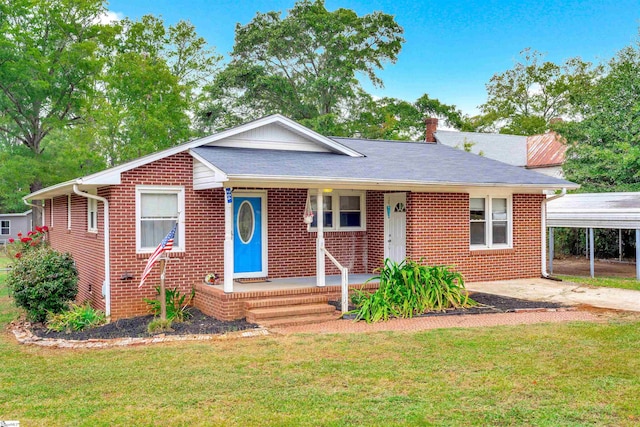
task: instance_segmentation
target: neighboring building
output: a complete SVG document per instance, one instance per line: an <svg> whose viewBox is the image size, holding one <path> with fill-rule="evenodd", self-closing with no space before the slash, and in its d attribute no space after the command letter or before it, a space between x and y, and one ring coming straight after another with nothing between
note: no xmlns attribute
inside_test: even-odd
<svg viewBox="0 0 640 427"><path fill-rule="evenodd" d="M565 159L566 145L562 141L559 135L552 131L542 134L527 137L525 136L489 133L464 132L437 130L437 119L427 119L435 121L426 137L435 142L457 148L512 165L529 169L552 177L563 178L562 165Z"/></svg>
<svg viewBox="0 0 640 427"><path fill-rule="evenodd" d="M36 191L24 199L46 201L44 214L52 247L73 253L80 275L78 300L87 300L116 319L143 313L148 309L143 299L154 297L153 285L158 283L157 267L143 288L137 286L148 256L177 220L179 226L166 275L168 286L177 286L184 292L196 287L195 306L221 319L244 318L252 299L302 294L304 290L288 288L263 290L235 293L236 281L316 276L318 285L325 285L325 274L339 273L330 261L325 264L324 247L352 274L369 274L387 258L401 262L406 256L432 264L452 266L470 281L538 277L541 272L541 215L546 191L578 188L576 184L529 171L439 144L325 137L277 114L137 159L111 169ZM203 285L204 275L215 272L222 276L223 287ZM321 205L323 212L308 225L302 221L308 203L316 213ZM321 286L314 292L325 292Z"/></svg>
<svg viewBox="0 0 640 427"><path fill-rule="evenodd" d="M23 213L14 213L0 214L0 244L5 244L10 238L17 239L19 232L25 235L32 230L32 211L29 210Z"/></svg>

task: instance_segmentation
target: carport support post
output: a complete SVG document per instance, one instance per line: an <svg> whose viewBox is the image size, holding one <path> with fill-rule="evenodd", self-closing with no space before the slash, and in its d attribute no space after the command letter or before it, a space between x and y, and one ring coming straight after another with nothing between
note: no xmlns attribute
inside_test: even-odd
<svg viewBox="0 0 640 427"><path fill-rule="evenodd" d="M636 243L636 279L640 281L640 229L636 229L635 231Z"/></svg>
<svg viewBox="0 0 640 427"><path fill-rule="evenodd" d="M316 255L316 285L319 287L325 287L325 261L324 246L325 244L323 231L324 223L323 200L323 189L319 188L317 191L317 201L316 205L317 225Z"/></svg>
<svg viewBox="0 0 640 427"><path fill-rule="evenodd" d="M553 270L554 248L554 228L550 226L549 231L549 237L548 235L549 243L549 273L553 275Z"/></svg>
<svg viewBox="0 0 640 427"><path fill-rule="evenodd" d="M590 275L593 279L594 277L594 233L593 228L589 228L589 246L590 268Z"/></svg>

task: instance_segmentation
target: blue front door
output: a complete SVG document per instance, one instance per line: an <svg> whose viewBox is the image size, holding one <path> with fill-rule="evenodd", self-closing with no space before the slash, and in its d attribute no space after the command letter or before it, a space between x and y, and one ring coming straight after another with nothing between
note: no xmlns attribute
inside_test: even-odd
<svg viewBox="0 0 640 427"><path fill-rule="evenodd" d="M262 200L262 196L234 196L234 272L239 277L258 277L265 274L263 263L263 248Z"/></svg>

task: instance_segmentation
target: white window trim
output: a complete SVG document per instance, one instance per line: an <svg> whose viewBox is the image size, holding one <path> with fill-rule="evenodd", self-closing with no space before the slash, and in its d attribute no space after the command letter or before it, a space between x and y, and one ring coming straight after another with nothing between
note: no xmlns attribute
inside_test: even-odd
<svg viewBox="0 0 640 427"><path fill-rule="evenodd" d="M86 198L87 202L87 231L90 233L98 233L98 201L90 198ZM93 211L95 214L95 227L91 227L91 214ZM92 189L85 191L89 194L93 195L97 195L97 191L95 189Z"/></svg>
<svg viewBox="0 0 640 427"><path fill-rule="evenodd" d="M485 200L485 238L486 244L471 244L471 231L469 227L469 242L471 250L487 250L509 249L513 248L513 211L512 194L479 194L469 193L469 203L471 198L481 198ZM493 221L491 207L492 209L492 199L507 199L507 219L508 223L507 228L507 244L493 244L493 230L492 223ZM470 219L468 224L471 224Z"/></svg>
<svg viewBox="0 0 640 427"><path fill-rule="evenodd" d="M332 196L332 204L331 211L333 214L333 225L330 227L324 226L324 231L337 231L341 232L358 231L366 231L366 191L348 190L335 190L331 192L324 193L324 196ZM340 219L340 196L360 196L361 227L342 227L339 225ZM309 196L317 196L317 190L313 189L309 189ZM316 232L318 227L311 227L309 224L308 229L309 232Z"/></svg>
<svg viewBox="0 0 640 427"><path fill-rule="evenodd" d="M185 252L186 245L185 224L185 189L181 186L156 186L138 185L136 188L135 213L136 252L137 253L153 253L157 246L146 248L141 247L141 229L140 225L141 215L141 195L146 193L159 194L178 194L178 231L180 238L180 244L174 244L172 248L171 252Z"/></svg>
<svg viewBox="0 0 640 427"><path fill-rule="evenodd" d="M0 220L0 235L11 235L11 220ZM8 232L7 233L3 233L2 230L4 228L8 228ZM8 223L8 225L7 227L3 227L2 224L4 222Z"/></svg>

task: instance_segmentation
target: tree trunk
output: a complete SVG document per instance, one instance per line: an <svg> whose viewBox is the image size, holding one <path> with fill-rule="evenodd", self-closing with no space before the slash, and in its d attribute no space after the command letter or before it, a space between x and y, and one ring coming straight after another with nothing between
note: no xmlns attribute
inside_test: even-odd
<svg viewBox="0 0 640 427"><path fill-rule="evenodd" d="M42 208L32 208L32 216L33 228L44 225L43 222L44 217ZM30 186L30 192L32 193L39 190L43 188L41 180L36 179ZM42 201L31 201L34 205L42 207L43 205Z"/></svg>

